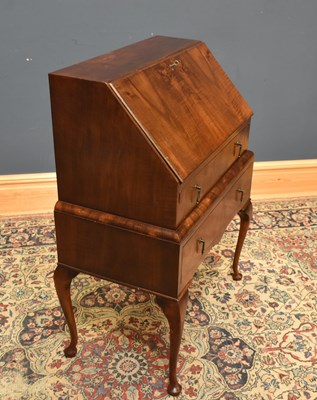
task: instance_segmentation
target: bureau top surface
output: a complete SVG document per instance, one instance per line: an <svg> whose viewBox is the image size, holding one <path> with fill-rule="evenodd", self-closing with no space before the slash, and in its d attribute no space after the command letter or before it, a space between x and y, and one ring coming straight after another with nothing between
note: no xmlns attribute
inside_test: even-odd
<svg viewBox="0 0 317 400"><path fill-rule="evenodd" d="M154 37L137 42L110 52L84 61L53 72L53 74L101 82L110 82L128 74L129 74L158 62L159 60L199 43L197 40L186 39L163 36L154 36Z"/></svg>

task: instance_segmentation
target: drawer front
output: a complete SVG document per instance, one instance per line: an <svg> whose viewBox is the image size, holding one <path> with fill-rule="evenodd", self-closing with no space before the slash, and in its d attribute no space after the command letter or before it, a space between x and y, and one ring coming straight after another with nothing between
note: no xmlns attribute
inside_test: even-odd
<svg viewBox="0 0 317 400"><path fill-rule="evenodd" d="M227 226L235 215L243 208L250 197L253 163L248 168L233 184L218 204L197 227L193 234L186 240L182 248L180 279L180 290L191 280L199 264L206 256L210 248L219 241Z"/></svg>
<svg viewBox="0 0 317 400"><path fill-rule="evenodd" d="M248 147L248 140L250 123L249 123L236 133L219 153L214 157L199 171L188 178L185 183L181 186L178 199L179 203L177 213L177 225L190 213L204 196L218 180L240 156Z"/></svg>

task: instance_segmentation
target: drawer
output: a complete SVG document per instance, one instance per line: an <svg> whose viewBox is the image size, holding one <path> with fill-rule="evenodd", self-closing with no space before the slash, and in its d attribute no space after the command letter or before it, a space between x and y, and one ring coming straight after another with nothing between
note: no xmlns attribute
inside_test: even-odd
<svg viewBox="0 0 317 400"><path fill-rule="evenodd" d="M181 255L180 278L180 291L191 279L199 264L206 256L210 248L219 241L227 226L235 215L243 208L250 197L253 163L239 175L240 176L228 185L228 189L216 206L211 210L206 212L204 219L198 223L194 231L183 243Z"/></svg>
<svg viewBox="0 0 317 400"><path fill-rule="evenodd" d="M199 202L218 180L240 156L248 147L248 142L250 123L248 123L232 136L230 138L214 157L213 157L204 165L186 180L179 190L177 213L177 225L192 211Z"/></svg>

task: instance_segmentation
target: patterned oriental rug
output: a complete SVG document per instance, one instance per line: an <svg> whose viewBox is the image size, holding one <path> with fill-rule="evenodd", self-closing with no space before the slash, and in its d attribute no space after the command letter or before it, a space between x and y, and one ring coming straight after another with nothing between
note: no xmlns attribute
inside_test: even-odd
<svg viewBox="0 0 317 400"><path fill-rule="evenodd" d="M239 226L238 218L230 224L220 244L213 248L197 271L191 289L179 359L178 373L183 389L180 399L239 400L317 399L317 199L281 202L255 203L255 214L239 261L244 280L235 283L229 275ZM0 260L0 398L4 400L93 399L103 400L172 399L166 393L169 339L169 333L167 321L151 295L80 274L73 282L72 295L79 331L78 355L72 359L65 359L63 350L69 336L53 285L53 274L56 264L56 250L52 215L1 219Z"/></svg>

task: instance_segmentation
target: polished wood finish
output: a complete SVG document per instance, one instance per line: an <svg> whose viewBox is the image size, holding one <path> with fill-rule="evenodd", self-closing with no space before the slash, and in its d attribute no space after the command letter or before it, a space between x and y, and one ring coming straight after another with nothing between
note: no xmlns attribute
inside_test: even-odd
<svg viewBox="0 0 317 400"><path fill-rule="evenodd" d="M237 245L236 248L233 263L233 279L237 281L242 279L242 275L239 271L238 268L238 264L241 252L247 232L248 229L252 218L253 211L253 207L250 198L244 208L245 209L240 210L238 214L240 218L240 227Z"/></svg>
<svg viewBox="0 0 317 400"><path fill-rule="evenodd" d="M71 341L67 348L64 349L65 356L70 358L75 356L77 353L77 345L78 337L76 324L73 310L71 300L70 291L70 287L72 279L78 275L79 271L75 271L75 270L58 265L54 273L54 280L56 291L68 325L70 331Z"/></svg>
<svg viewBox="0 0 317 400"><path fill-rule="evenodd" d="M195 272L199 264L205 257L209 248L215 243L230 221L239 210L244 208L245 204L249 200L253 158L253 154L249 151L245 151L241 157L211 189L192 212L183 221L176 230L152 225L110 214L59 201L55 208L55 219L57 243L59 262L63 265L113 281L172 298L178 298ZM198 242L201 237L205 238L206 244L204 253L199 247ZM244 190L244 199L240 195L238 190ZM129 252L121 251L128 246ZM146 259L146 269L144 265Z"/></svg>
<svg viewBox="0 0 317 400"><path fill-rule="evenodd" d="M176 373L177 365L177 360L181 341L187 305L188 297L188 290L186 289L184 293L178 300L171 299L167 299L162 297L157 297L156 301L161 308L165 315L169 323L170 329L170 347L169 370L169 378L168 393L173 396L178 396L181 391L181 386L178 382Z"/></svg>
<svg viewBox="0 0 317 400"><path fill-rule="evenodd" d="M250 120L252 112L205 45L197 41L156 37L111 53L50 74L51 101L59 197L62 201L169 228L176 228L196 204L194 185L202 186L201 197L210 189L238 156L239 152L235 142L242 142L243 150L247 148ZM129 69L131 64L135 65L137 59L137 69ZM146 53L152 44L151 57ZM96 164L102 173L95 174ZM154 50L159 55L153 59Z"/></svg>
<svg viewBox="0 0 317 400"><path fill-rule="evenodd" d="M76 355L77 333L69 289L73 277L82 272L153 293L167 318L170 328L170 355L168 392L176 397L182 389L176 375L177 361L187 304L188 288L199 263L203 260L211 246L219 241L226 227L236 213L240 212L241 226L234 262L234 280L239 278L238 261L251 216L250 194L253 165L253 153L247 149L252 112L204 43L199 41L164 37L155 37L50 74L50 85L58 191L58 201L55 207L55 218L58 259L58 266L54 276L56 288L71 333L71 341L64 354L69 357Z"/></svg>
<svg viewBox="0 0 317 400"><path fill-rule="evenodd" d="M160 62L112 82L111 87L124 103L136 120L149 135L150 140L164 158L177 178L182 182L216 152L219 147L251 117L252 113L249 108L208 49L205 44L198 42L182 51L171 55ZM210 132L214 134L210 141Z"/></svg>

